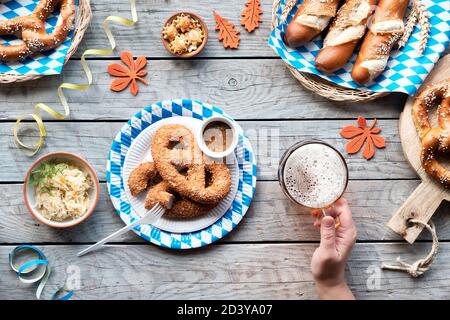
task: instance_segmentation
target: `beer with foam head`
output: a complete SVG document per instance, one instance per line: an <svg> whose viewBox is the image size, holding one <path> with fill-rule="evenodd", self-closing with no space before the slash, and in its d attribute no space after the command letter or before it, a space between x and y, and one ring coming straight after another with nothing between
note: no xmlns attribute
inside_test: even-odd
<svg viewBox="0 0 450 320"><path fill-rule="evenodd" d="M335 202L344 194L348 180L348 170L344 159L338 151L326 143L319 141L309 141L302 143L296 144L287 151L281 159L278 174L279 181L283 190L288 197L295 202L305 207L315 209L321 209L329 207Z"/></svg>

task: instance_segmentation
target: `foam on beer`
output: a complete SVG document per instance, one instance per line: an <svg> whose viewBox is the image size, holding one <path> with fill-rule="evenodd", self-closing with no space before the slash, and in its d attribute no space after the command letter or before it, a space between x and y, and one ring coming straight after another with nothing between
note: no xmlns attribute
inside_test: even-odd
<svg viewBox="0 0 450 320"><path fill-rule="evenodd" d="M301 146L292 153L287 160L284 169L284 183L289 194L299 203L310 208L324 208L335 202L342 194L346 186L347 176L347 170L345 164L339 154L335 150L325 145L316 143L312 143Z"/></svg>

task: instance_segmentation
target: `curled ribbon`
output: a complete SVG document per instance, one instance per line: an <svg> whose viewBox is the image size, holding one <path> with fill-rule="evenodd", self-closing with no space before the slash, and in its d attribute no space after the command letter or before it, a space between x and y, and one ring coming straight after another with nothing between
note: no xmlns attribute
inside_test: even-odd
<svg viewBox="0 0 450 320"><path fill-rule="evenodd" d="M51 273L51 269L48 261L44 253L36 247L29 245L22 245L13 249L13 250L9 255L9 263L12 270L16 273L19 280L24 283L30 284L39 283L36 292L36 298L39 299ZM64 287L57 290L52 296L51 300L68 300L73 296L74 292L73 290L69 290ZM20 265L18 261L23 259L25 255L30 256L34 257ZM61 293L66 291L68 293L60 297Z"/></svg>
<svg viewBox="0 0 450 320"><path fill-rule="evenodd" d="M18 146L31 151L30 156L34 155L42 148L47 132L41 116L40 115L42 110L54 118L60 120L66 119L70 113L70 107L64 94L63 89L66 89L82 91L88 90L93 81L92 73L86 60L86 56L99 56L112 54L117 45L109 25L110 22L116 22L128 26L133 26L137 23L138 19L135 0L129 0L132 20L116 16L109 16L104 20L102 25L111 47L111 49L88 49L83 52L80 61L87 79L87 84L82 85L70 83L63 83L58 87L57 92L60 101L64 108L64 113L57 112L54 109L43 103L39 103L35 105L32 113L20 116L17 120L13 128L13 132L14 140ZM36 123L39 130L39 138L35 145L30 145L23 143L19 137L19 130L21 122L30 116Z"/></svg>

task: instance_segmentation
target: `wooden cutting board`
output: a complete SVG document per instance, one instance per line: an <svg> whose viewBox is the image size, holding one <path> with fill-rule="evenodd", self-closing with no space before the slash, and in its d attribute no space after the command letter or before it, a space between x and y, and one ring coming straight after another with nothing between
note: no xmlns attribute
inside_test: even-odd
<svg viewBox="0 0 450 320"><path fill-rule="evenodd" d="M422 180L421 184L417 188L400 208L393 216L387 225L390 229L399 234L407 241L412 244L420 234L423 228L422 226L412 225L407 221L410 219L417 219L425 222L429 221L441 203L445 200L450 201L450 191L445 188L433 179L429 177L422 167L420 159L421 145L412 117L412 107L415 100L415 95L408 99L401 115L399 125L400 137L404 153L406 158ZM450 54L443 57L437 64L425 81L422 88L432 83L444 80L450 76Z"/></svg>

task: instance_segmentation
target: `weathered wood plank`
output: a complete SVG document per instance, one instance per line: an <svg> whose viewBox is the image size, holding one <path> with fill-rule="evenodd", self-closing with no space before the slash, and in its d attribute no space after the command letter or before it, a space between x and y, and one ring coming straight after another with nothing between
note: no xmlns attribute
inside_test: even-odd
<svg viewBox="0 0 450 320"><path fill-rule="evenodd" d="M284 151L296 142L309 139L321 139L333 145L343 152L346 140L340 137L339 130L344 126L355 122L352 120L323 120L319 121L244 121L240 122L250 139L257 155L258 165L258 178L265 180L275 180L279 159ZM39 154L43 154L53 151L63 151L74 152L86 157L95 168L101 180L105 179L105 167L108 152L113 139L123 124L122 122L95 122L91 123L63 122L47 123L47 145ZM398 133L398 125L396 120L385 120L378 123L383 130L382 134L387 140L387 148L383 150L378 150L374 160L366 161L361 155L351 156L346 156L349 167L351 179L401 179L417 177L403 156ZM0 164L0 181L21 181L33 158L29 158L19 149L15 145L12 138L12 123L0 123L0 143L3 147L3 158ZM29 130L30 136L36 134L36 130ZM33 124L24 124L24 132L28 126Z"/></svg>
<svg viewBox="0 0 450 320"><path fill-rule="evenodd" d="M239 0L231 0L227 1L215 0L202 1L190 0L165 1L157 0L137 0L139 23L133 27L127 27L111 22L112 29L118 46L114 56L118 55L122 50L130 50L135 54L153 57L172 57L164 48L161 41L161 31L167 18L174 13L185 10L196 13L205 19L210 35L209 41L204 51L199 57L243 57L247 56L276 57L275 53L266 43L271 30L271 16L272 0L262 0L264 13L262 17L263 21L260 27L250 34L240 27L240 14L244 7L244 2ZM127 18L131 17L128 1L114 0L100 0L90 2L94 13L90 27L86 33L78 51L78 57L85 48L104 48L109 44L102 27L103 20L109 15L117 15ZM238 50L225 50L222 44L218 41L212 10L216 10L242 30L240 35L241 41Z"/></svg>
<svg viewBox="0 0 450 320"><path fill-rule="evenodd" d="M95 213L87 222L76 227L65 230L60 230L42 225L30 215L23 201L22 188L21 184L5 185L0 185L0 193L2 197L0 204L0 243L67 243L71 242L80 243L95 242L121 228L123 224L116 214L111 204L106 188L106 184L102 183L100 202ZM246 216L237 229L223 240L226 242L295 241L319 241L319 235L316 229L312 227L312 218L307 211L299 208L286 199L277 182L271 182L261 181L258 186L253 202ZM418 185L419 181L351 181L345 196L349 201L352 208L354 219L358 229L358 240L362 241L379 240L400 240L399 236L388 231L386 224L392 214ZM450 240L450 222L449 218L450 206L446 203L440 207L434 218L440 240ZM131 232L113 241L117 242L142 242L141 238ZM430 239L429 235L425 232L420 239ZM17 226L21 227L21 232L17 233Z"/></svg>
<svg viewBox="0 0 450 320"><path fill-rule="evenodd" d="M106 71L108 65L112 61L90 61L95 84L87 91L66 91L72 111L69 119L86 120L128 119L140 108L161 100L177 98L195 99L217 105L236 119L292 119L355 118L357 114L367 117L388 118L398 118L405 99L404 95L394 94L372 102L353 104L332 102L305 89L293 77L280 60L213 60L178 61L157 60L149 62L149 87L141 85L139 95L134 98L128 90L119 94L109 90L112 79ZM83 83L85 77L79 61L70 61L65 68L63 76L48 77L33 81L0 86L0 119L12 120L31 111L34 103L43 102L57 108L61 108L56 92L57 86L62 82Z"/></svg>
<svg viewBox="0 0 450 320"><path fill-rule="evenodd" d="M47 246L41 247L51 262L54 272L44 293L45 299L64 281L66 268L71 265L71 271L79 271L82 287L76 291L74 299L249 299L317 299L310 271L310 260L317 244L242 244L240 245L218 245L198 250L181 252L164 250L148 245L125 246L121 245L107 246L103 251L94 253L81 258L76 258L76 253L85 246ZM406 274L394 272L384 272L379 269L381 262L394 260L399 254L407 260L417 259L427 253L430 243L422 243L412 246L405 244L382 243L384 244L357 244L349 260L347 268L348 282L358 299L444 299L450 297L450 278L447 271L450 267L450 244L443 242L438 256L431 269L425 276L417 280ZM35 287L20 283L14 273L10 271L7 259L0 259L0 288L0 299L34 299ZM3 258L12 250L12 246L1 246L0 254Z"/></svg>

